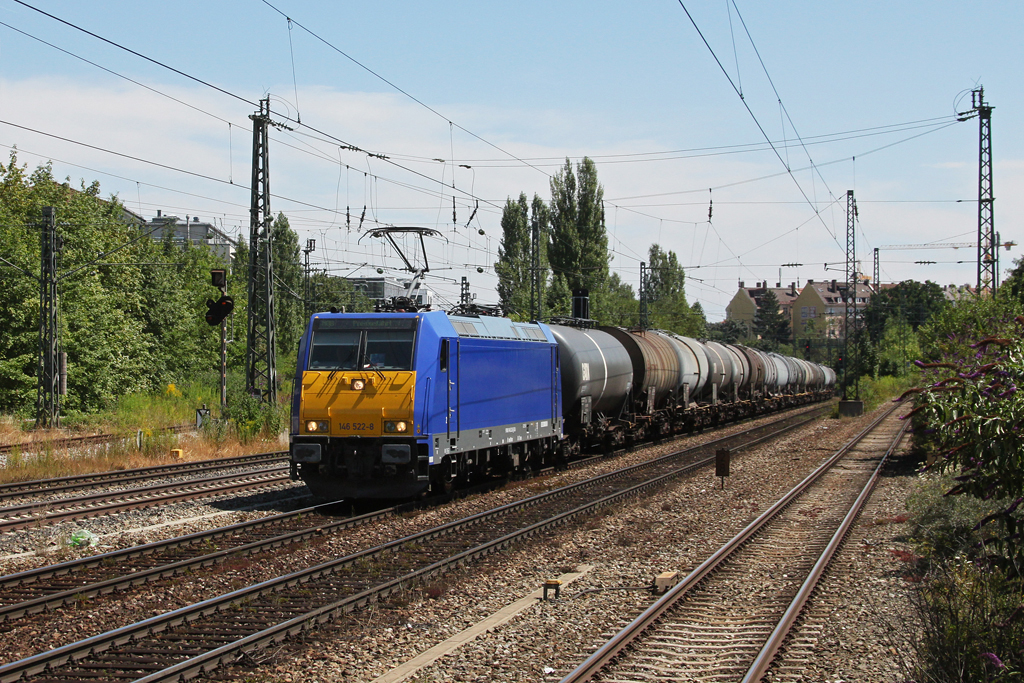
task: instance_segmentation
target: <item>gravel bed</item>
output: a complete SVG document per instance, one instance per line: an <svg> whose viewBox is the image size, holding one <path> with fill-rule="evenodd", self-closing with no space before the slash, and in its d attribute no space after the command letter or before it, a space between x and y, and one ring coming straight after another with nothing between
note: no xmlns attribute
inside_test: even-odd
<svg viewBox="0 0 1024 683"><path fill-rule="evenodd" d="M61 522L0 534L0 576L46 565L220 527L269 515L310 504L312 500L304 484L290 482L258 490L181 502L170 505L127 511L107 516ZM99 542L92 547L76 548L69 544L71 537L77 530L87 530L99 536Z"/></svg>
<svg viewBox="0 0 1024 683"><path fill-rule="evenodd" d="M330 559L520 499L684 447L699 444L751 426L745 423L599 461L585 467L512 484L492 493L471 496L433 509L404 514L336 535L207 568L187 576L145 585L119 594L96 597L81 606L67 606L52 613L41 614L15 624L0 644L0 658L10 661L121 626ZM61 544L73 528L87 528L105 537L98 552L179 535L269 514L278 510L240 512L228 519L208 516L222 511L211 499L81 521L74 526L57 526L22 534L28 539L44 539L62 549L57 553L11 559L0 565L5 574L56 559L68 559L82 551L71 551ZM266 500L287 493L306 490L300 483L255 496ZM83 614L79 619L72 615L70 628L66 611L75 612L78 607ZM182 520L182 525L161 525L171 520ZM19 547L34 550L27 540ZM743 455L737 461L739 469L747 456ZM765 416L752 424L775 419ZM138 533L140 526L150 527L146 532Z"/></svg>
<svg viewBox="0 0 1024 683"><path fill-rule="evenodd" d="M682 480L650 496L595 516L585 523L553 531L527 545L410 590L388 601L348 616L270 652L253 655L249 667L237 666L211 676L216 679L294 683L310 681L370 681L436 644L473 625L541 586L544 580L572 570L581 563L594 568L564 590L561 599L540 604L419 671L410 681L558 681L656 598L650 591L620 589L651 585L654 576L663 571L677 571L684 576L865 425L873 415L850 420L828 420L793 433L775 443L752 450L736 458L724 491L711 471ZM876 529L894 531L896 524Z"/></svg>

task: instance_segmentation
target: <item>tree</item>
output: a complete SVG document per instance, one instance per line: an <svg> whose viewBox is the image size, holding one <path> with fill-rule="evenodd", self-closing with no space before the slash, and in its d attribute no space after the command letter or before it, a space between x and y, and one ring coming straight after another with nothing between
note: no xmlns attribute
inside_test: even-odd
<svg viewBox="0 0 1024 683"><path fill-rule="evenodd" d="M562 275L569 290L584 288L593 292L598 290L605 284L609 268L608 241L604 222L603 189L597 179L596 164L586 156L576 167L575 174L569 159L550 181L551 198L549 210L550 228L548 244L548 260L553 271Z"/></svg>
<svg viewBox="0 0 1024 683"><path fill-rule="evenodd" d="M34 406L38 358L40 241L38 228L43 206L56 207L57 233L63 241L58 264L58 303L61 349L68 357L68 395L62 402L64 412L92 412L112 404L122 396L192 379L217 367L219 336L204 322L205 302L216 291L210 286L209 269L225 266L206 246L177 245L169 234L156 240L116 198L100 199L98 182L72 187L70 181L57 182L48 164L29 174L12 153L9 164L0 164L0 257L17 265L0 268L0 410L29 414Z"/></svg>
<svg viewBox="0 0 1024 683"><path fill-rule="evenodd" d="M738 321L730 319L726 319L720 322L707 324L707 338L714 341L733 344L745 340L747 336L746 329L744 325Z"/></svg>
<svg viewBox="0 0 1024 683"><path fill-rule="evenodd" d="M941 287L936 283L929 281L922 283L911 280L906 280L889 289L884 289L874 294L863 314L864 323L872 343L878 343L884 332L887 320L894 316L902 317L915 333L921 325L926 323L937 313L945 308L948 304Z"/></svg>
<svg viewBox="0 0 1024 683"><path fill-rule="evenodd" d="M653 244L649 249L649 261L650 269L648 295L649 299L649 319L652 327L671 331L689 336L694 336L703 333L705 321L695 319L690 307L687 303L684 288L685 274L675 253L671 251L663 251L658 244Z"/></svg>
<svg viewBox="0 0 1024 683"><path fill-rule="evenodd" d="M572 311L571 304L571 292L569 288L564 274L560 272L554 272L546 292L545 303L547 317L565 317L570 316Z"/></svg>
<svg viewBox="0 0 1024 683"><path fill-rule="evenodd" d="M1013 268L1008 271L996 294L1001 297L1007 296L1021 302L1024 302L1024 257L1019 257L1013 261Z"/></svg>
<svg viewBox="0 0 1024 683"><path fill-rule="evenodd" d="M275 296L274 300L278 351L287 354L292 354L296 352L298 341L305 327L305 303L303 299L303 268L300 256L298 236L290 227L289 219L280 212L272 224L271 237Z"/></svg>
<svg viewBox="0 0 1024 683"><path fill-rule="evenodd" d="M762 348L769 350L775 350L788 341L790 334L790 323L788 318L781 312L776 294L768 288L763 296L759 297L757 314L753 331L761 338Z"/></svg>
<svg viewBox="0 0 1024 683"><path fill-rule="evenodd" d="M637 324L639 309L639 303L631 286L627 283L621 281L618 273L612 273L603 287L592 301L600 310L600 322L605 325L631 327Z"/></svg>
<svg viewBox="0 0 1024 683"><path fill-rule="evenodd" d="M356 291L347 279L329 275L324 272L316 272L311 275L311 293L314 309L318 311L326 311L336 307L339 311L343 307L346 312L369 312L373 310L373 303L362 292Z"/></svg>
<svg viewBox="0 0 1024 683"><path fill-rule="evenodd" d="M495 271L498 277L497 289L499 297L499 304L504 312L518 320L523 320L530 314L531 276L531 228L529 223L527 199L525 193L521 193L517 201L508 198L501 217L502 238L498 252L498 260L495 264Z"/></svg>
<svg viewBox="0 0 1024 683"><path fill-rule="evenodd" d="M883 335L876 347L875 355L876 361L877 375L885 375L899 377L907 375L910 370L912 361L921 358L921 350L917 335L910 324L903 318L898 316L887 319Z"/></svg>

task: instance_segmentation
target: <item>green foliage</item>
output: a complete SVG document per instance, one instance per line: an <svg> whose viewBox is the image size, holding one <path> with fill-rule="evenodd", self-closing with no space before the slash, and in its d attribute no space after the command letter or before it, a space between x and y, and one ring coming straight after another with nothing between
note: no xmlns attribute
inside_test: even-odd
<svg viewBox="0 0 1024 683"><path fill-rule="evenodd" d="M244 390L244 377L240 374L233 374L229 381L228 404L223 415L231 423L238 438L244 445L259 436L271 437L279 433L285 425L288 408L280 404L276 405L260 401L258 397L247 394Z"/></svg>
<svg viewBox="0 0 1024 683"><path fill-rule="evenodd" d="M58 182L47 165L29 174L13 154L7 165L0 164L0 257L17 265L0 269L0 411L29 415L34 407L38 356L40 241L39 225L43 206L55 206L58 236L64 241L58 264L58 304L61 347L68 355L68 394L62 402L64 415L74 421L75 417L114 408L124 396L160 391L170 382L182 386L219 366L219 332L205 323L206 301L219 295L210 283L209 270L226 266L208 247L174 243L170 229L164 236L151 232L115 198L101 200L98 183L72 188L69 181ZM243 244L229 274L228 293L235 298L235 313L229 320L229 330L236 343L229 345L229 365L242 366L244 353L247 268L247 250Z"/></svg>
<svg viewBox="0 0 1024 683"><path fill-rule="evenodd" d="M999 570L983 567L960 558L944 565L923 584L918 595L919 635L912 641L916 651L918 663L912 680L939 683L980 682L1019 680L1024 665L1020 644L1024 639L1024 621L1019 617L1024 596L1020 581Z"/></svg>
<svg viewBox="0 0 1024 683"><path fill-rule="evenodd" d="M511 317L518 320L526 320L530 314L530 304L532 267L531 248L532 222L537 221L541 237L547 234L547 211L542 200L536 194L530 207L525 193L521 193L517 201L507 200L502 216L501 223L503 234L498 254L500 259L495 263L495 270L498 276L498 291L500 307ZM546 243L541 241L540 268L546 269ZM544 278L541 278L541 301L544 300Z"/></svg>
<svg viewBox="0 0 1024 683"><path fill-rule="evenodd" d="M279 213L271 228L273 269L275 284L274 312L275 316L278 351L295 349L304 329L306 321L303 285L303 271L297 234L291 229L288 219L283 213Z"/></svg>
<svg viewBox="0 0 1024 683"><path fill-rule="evenodd" d="M1024 304L1024 257L1019 257L1012 262L1014 266L1006 275L998 290L997 295L1001 298L1011 299L1015 300L1019 303Z"/></svg>
<svg viewBox="0 0 1024 683"><path fill-rule="evenodd" d="M921 475L907 499L907 508L913 530L911 540L917 553L936 566L957 557L975 554L980 544L991 535L984 530L976 528L979 520L1003 507L1005 501L986 501L968 496L952 496L944 495L956 484L953 475L928 472Z"/></svg>
<svg viewBox="0 0 1024 683"><path fill-rule="evenodd" d="M870 411L900 395L908 389L912 387L916 378L909 375L901 377L887 376L882 376L875 378L867 375L859 378L858 383L859 396L864 402L865 411Z"/></svg>
<svg viewBox="0 0 1024 683"><path fill-rule="evenodd" d="M591 317L600 321L601 324L628 327L635 326L638 320L639 310L639 303L631 286L627 283L622 282L617 273L612 273L601 290L591 297Z"/></svg>
<svg viewBox="0 0 1024 683"><path fill-rule="evenodd" d="M707 333L707 337L709 340L732 344L746 340L747 336L745 325L735 320L726 319L717 323L710 323L706 325Z"/></svg>
<svg viewBox="0 0 1024 683"><path fill-rule="evenodd" d="M550 317L567 316L571 315L571 291L563 274L559 272L555 272L552 276L551 281L547 289L545 296L545 309L546 317Z"/></svg>
<svg viewBox="0 0 1024 683"><path fill-rule="evenodd" d="M777 351L786 343L790 336L790 319L781 312L777 297L772 289L768 289L759 299L757 317L755 322L754 331L756 335L760 336L760 343L757 347L764 350Z"/></svg>
<svg viewBox="0 0 1024 683"><path fill-rule="evenodd" d="M609 269L608 240L605 227L602 186L598 183L596 166L591 159L584 157L574 172L570 160L551 178L550 226L548 258L552 271L564 275L569 291L580 288L598 291L605 282Z"/></svg>
<svg viewBox="0 0 1024 683"><path fill-rule="evenodd" d="M652 328L663 329L693 337L702 336L706 325L702 312L698 316L687 303L684 289L685 274L675 253L671 251L663 251L657 243L649 248L650 277L649 282L649 318Z"/></svg>
<svg viewBox="0 0 1024 683"><path fill-rule="evenodd" d="M888 321L895 317L901 318L909 324L912 330L916 331L921 325L925 324L936 314L948 307L949 303L945 298L941 287L936 283L929 281L922 283L907 279L893 287L882 290L872 295L871 299L863 314L864 323L872 342L877 342L882 338Z"/></svg>
<svg viewBox="0 0 1024 683"><path fill-rule="evenodd" d="M969 346L986 335L1005 336L1017 333L1014 318L1022 313L1021 301L1006 297L970 297L943 308L925 325L919 329L924 361L939 361L970 356L976 352Z"/></svg>
<svg viewBox="0 0 1024 683"><path fill-rule="evenodd" d="M961 317L960 334L948 336L935 343L935 348L945 349L945 355L936 363L918 363L924 371L924 385L916 390L915 425L921 427L918 440L934 452L937 470L957 474L957 484L950 492L985 499L1005 498L1015 502L981 522L996 522L1001 532L999 543L991 547L1018 572L1024 567L1019 534L1022 522L1016 508L1024 495L1024 448L1019 433L1024 422L1024 393L1017 390L1024 377L1024 341L1020 337L1024 318L991 320L989 325L974 327L980 311L992 312L990 307L971 300L951 307L953 313L939 322L943 325L951 324L958 313ZM1001 337L984 334L982 330L1005 334Z"/></svg>
<svg viewBox="0 0 1024 683"><path fill-rule="evenodd" d="M922 352L917 335L911 324L901 317L895 316L886 320L883 333L874 349L875 371L876 375L906 376L911 374L912 361L921 358Z"/></svg>

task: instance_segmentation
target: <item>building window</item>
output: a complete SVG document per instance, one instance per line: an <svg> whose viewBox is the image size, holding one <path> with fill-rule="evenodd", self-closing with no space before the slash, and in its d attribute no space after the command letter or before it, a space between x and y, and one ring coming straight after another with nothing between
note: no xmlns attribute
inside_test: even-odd
<svg viewBox="0 0 1024 683"><path fill-rule="evenodd" d="M813 307L809 307L809 316L807 317L815 318L816 316L816 306L811 306Z"/></svg>
<svg viewBox="0 0 1024 683"><path fill-rule="evenodd" d="M801 318L805 320L808 316L808 308L807 306L803 306L802 308L801 306Z"/></svg>

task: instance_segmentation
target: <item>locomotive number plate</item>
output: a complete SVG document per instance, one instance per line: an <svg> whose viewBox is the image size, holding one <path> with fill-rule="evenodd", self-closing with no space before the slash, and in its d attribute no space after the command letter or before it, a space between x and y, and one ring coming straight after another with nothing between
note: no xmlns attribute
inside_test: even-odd
<svg viewBox="0 0 1024 683"><path fill-rule="evenodd" d="M348 431L372 431L374 428L374 423L368 423L357 422L353 423L339 423L339 430Z"/></svg>

